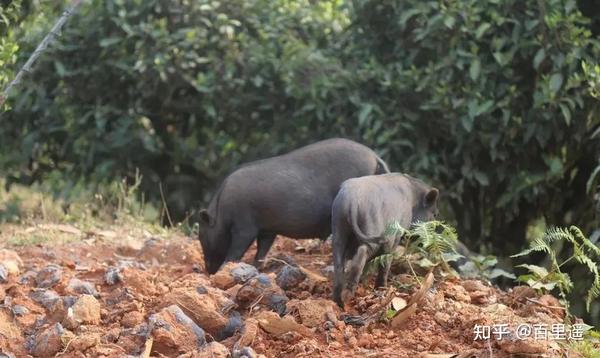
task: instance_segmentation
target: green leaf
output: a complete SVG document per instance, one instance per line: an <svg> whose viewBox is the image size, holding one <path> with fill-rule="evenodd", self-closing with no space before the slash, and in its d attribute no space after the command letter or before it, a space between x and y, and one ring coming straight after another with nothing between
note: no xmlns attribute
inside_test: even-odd
<svg viewBox="0 0 600 358"><path fill-rule="evenodd" d="M478 106L475 112L475 116L478 116L490 110L494 104L494 101L490 100L484 102Z"/></svg>
<svg viewBox="0 0 600 358"><path fill-rule="evenodd" d="M501 65L502 66L504 66L505 62L504 55L500 52L495 52L494 51L493 56L497 63Z"/></svg>
<svg viewBox="0 0 600 358"><path fill-rule="evenodd" d="M480 73L481 67L481 63L479 59L480 58L475 58L471 63L469 70L469 74L471 79L474 81L478 78Z"/></svg>
<svg viewBox="0 0 600 358"><path fill-rule="evenodd" d="M558 92L558 91L561 87L563 83L563 75L560 73L556 73L551 76L549 83L550 88L554 94L555 93Z"/></svg>
<svg viewBox="0 0 600 358"><path fill-rule="evenodd" d="M473 173L474 176L477 181L478 181L480 185L484 186L488 186L489 184L489 179L487 175L483 172L476 170Z"/></svg>
<svg viewBox="0 0 600 358"><path fill-rule="evenodd" d="M490 279L494 279L500 277L504 277L512 279L516 279L516 277L514 274L498 268L494 268L490 273L488 276Z"/></svg>
<svg viewBox="0 0 600 358"><path fill-rule="evenodd" d="M544 158L544 160L549 168L549 174L551 177L560 176L562 173L564 168L561 159L555 156L551 156Z"/></svg>
<svg viewBox="0 0 600 358"><path fill-rule="evenodd" d="M64 77L66 73L66 70L63 64L59 61L55 61L54 64L55 69L59 77Z"/></svg>
<svg viewBox="0 0 600 358"><path fill-rule="evenodd" d="M447 253L443 253L442 258L443 256L444 261L449 262L455 262L463 258L464 258L464 256L460 254L454 252L451 252Z"/></svg>
<svg viewBox="0 0 600 358"><path fill-rule="evenodd" d="M536 70L538 69L541 63L545 58L546 57L546 53L544 48L540 48L537 52L535 56L533 61L533 65Z"/></svg>
<svg viewBox="0 0 600 358"><path fill-rule="evenodd" d="M359 125L364 126L366 122L366 121L373 109L373 106L368 103L363 105L359 113L358 119Z"/></svg>
<svg viewBox="0 0 600 358"><path fill-rule="evenodd" d="M525 281L531 288L538 289L543 289L547 291L551 291L552 290L557 286L557 282L553 282L543 283L542 282L530 279L530 280Z"/></svg>
<svg viewBox="0 0 600 358"><path fill-rule="evenodd" d="M461 123L467 132L471 132L473 128L474 122L474 118L470 116L463 116L461 119Z"/></svg>
<svg viewBox="0 0 600 358"><path fill-rule="evenodd" d="M594 170L590 176L586 184L586 192L590 194L592 194L594 183L597 177L600 177L600 165L598 165Z"/></svg>
<svg viewBox="0 0 600 358"><path fill-rule="evenodd" d="M475 33L476 35L476 39L480 39L491 26L489 23L482 23L477 29Z"/></svg>
<svg viewBox="0 0 600 358"><path fill-rule="evenodd" d="M548 275L548 271L546 268L535 265L523 264L521 265L516 266L518 267L522 267L526 269L534 274L540 278L542 278Z"/></svg>
<svg viewBox="0 0 600 358"><path fill-rule="evenodd" d="M393 318L396 314L396 311L394 309L390 308L386 310L385 315L386 318L389 319Z"/></svg>
<svg viewBox="0 0 600 358"><path fill-rule="evenodd" d="M444 24L447 28L451 29L453 28L456 21L454 17L450 16L449 16L444 19Z"/></svg>
<svg viewBox="0 0 600 358"><path fill-rule="evenodd" d="M562 103L559 104L564 119L567 126L569 126L571 122L571 112L569 108L566 104Z"/></svg>
<svg viewBox="0 0 600 358"><path fill-rule="evenodd" d="M216 116L216 111L215 107L211 104L207 104L205 107L205 109L207 113L210 117L215 118Z"/></svg>
<svg viewBox="0 0 600 358"><path fill-rule="evenodd" d="M118 43L122 40L121 39L120 37L108 37L110 38L105 38L101 40L100 39L99 45L102 47L107 47Z"/></svg>
<svg viewBox="0 0 600 358"><path fill-rule="evenodd" d="M422 258L416 262L417 265L423 268L429 268L437 266L437 265L427 258L425 257Z"/></svg>
<svg viewBox="0 0 600 358"><path fill-rule="evenodd" d="M406 25L407 21L414 16L420 13L421 11L418 9L413 8L403 12L398 21L398 23L402 26Z"/></svg>

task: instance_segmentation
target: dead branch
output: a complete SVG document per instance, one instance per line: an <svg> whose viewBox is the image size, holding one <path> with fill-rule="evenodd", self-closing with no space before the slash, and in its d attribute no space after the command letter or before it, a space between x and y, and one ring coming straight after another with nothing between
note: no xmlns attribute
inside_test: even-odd
<svg viewBox="0 0 600 358"><path fill-rule="evenodd" d="M47 35L43 39L15 77L8 85L0 95L0 107L4 104L11 90L20 83L25 73L30 73L32 70L32 66L37 59L47 48L58 35L62 27L80 4L82 0L73 0L70 6L66 9Z"/></svg>

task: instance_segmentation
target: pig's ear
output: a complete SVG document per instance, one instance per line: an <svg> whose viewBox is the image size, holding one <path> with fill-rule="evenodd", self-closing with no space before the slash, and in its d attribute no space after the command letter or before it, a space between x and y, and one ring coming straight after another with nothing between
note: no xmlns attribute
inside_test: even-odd
<svg viewBox="0 0 600 358"><path fill-rule="evenodd" d="M205 224L211 226L213 225L214 221L214 220L206 209L202 209L199 213L201 221Z"/></svg>
<svg viewBox="0 0 600 358"><path fill-rule="evenodd" d="M424 203L426 207L430 207L435 204L439 196L439 191L437 188L433 188L426 193Z"/></svg>

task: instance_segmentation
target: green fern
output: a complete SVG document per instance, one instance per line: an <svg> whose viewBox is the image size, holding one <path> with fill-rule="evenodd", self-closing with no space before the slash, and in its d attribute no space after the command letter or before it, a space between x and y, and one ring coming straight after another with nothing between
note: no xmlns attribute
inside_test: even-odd
<svg viewBox="0 0 600 358"><path fill-rule="evenodd" d="M440 221L430 221L428 222L419 222L410 230L411 236L414 240L414 244L424 256L430 260L435 265L441 265L447 273L452 271L447 262L456 260L462 257L456 250L456 244L458 240L457 234L454 228Z"/></svg>
<svg viewBox="0 0 600 358"><path fill-rule="evenodd" d="M567 229L563 228L552 228L548 230L540 237L532 241L529 248L511 257L518 257L525 256L533 252L544 252L551 258L551 268L548 269L533 265L519 265L528 270L530 274L519 276L517 280L524 282L537 289L543 289L549 291L556 287L559 289L561 297L566 298L566 295L573 289L573 283L569 275L560 269L569 262L574 261L585 267L594 276L594 281L587 293L586 300L586 308L589 312L591 302L600 296L600 275L598 267L598 262L600 259L600 248L586 238L579 228L572 226ZM557 260L557 254L551 244L557 241L562 241L571 245L573 249L573 254L559 264Z"/></svg>
<svg viewBox="0 0 600 358"><path fill-rule="evenodd" d="M541 237L534 239L531 243L529 248L519 253L510 257L517 257L524 256L528 255L533 252L544 252L550 255L554 259L556 255L551 245L553 242L560 241L566 241L573 242L573 236L568 230L561 228L549 228Z"/></svg>
<svg viewBox="0 0 600 358"><path fill-rule="evenodd" d="M365 274L372 272L378 267L385 264L390 261L402 259L407 255L418 253L423 256L422 262L426 262L428 266L436 267L441 266L443 270L448 273L452 273L454 271L449 267L448 262L457 260L463 256L456 251L457 235L455 229L441 221L419 222L414 225L410 230L404 228L396 221L387 226L383 234L387 237L401 235L407 238L405 254L401 257L396 253L390 253L381 255L376 257L369 262L364 271Z"/></svg>

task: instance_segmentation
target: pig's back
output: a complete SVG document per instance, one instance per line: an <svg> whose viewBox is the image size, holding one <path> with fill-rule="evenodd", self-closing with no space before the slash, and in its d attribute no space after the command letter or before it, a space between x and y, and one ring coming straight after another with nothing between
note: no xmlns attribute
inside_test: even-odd
<svg viewBox="0 0 600 358"><path fill-rule="evenodd" d="M350 179L344 182L333 204L333 220L338 222L346 220L352 227L359 239L376 238L381 237L386 228L395 221L399 222L402 227L409 228L412 217L412 198L409 190L410 186L406 177L398 173L376 175Z"/></svg>

